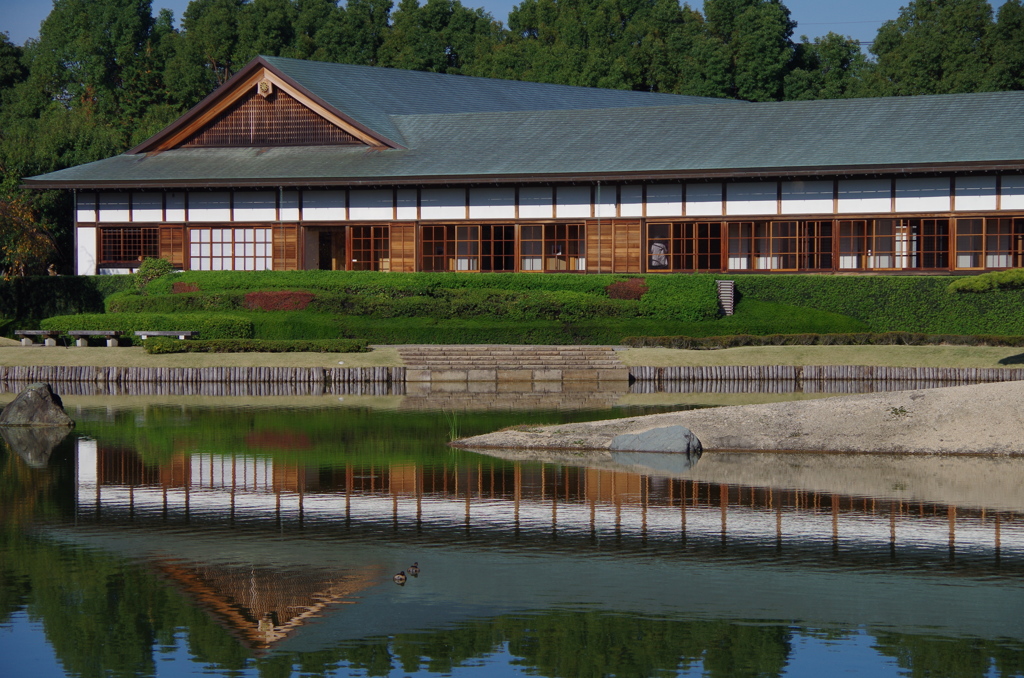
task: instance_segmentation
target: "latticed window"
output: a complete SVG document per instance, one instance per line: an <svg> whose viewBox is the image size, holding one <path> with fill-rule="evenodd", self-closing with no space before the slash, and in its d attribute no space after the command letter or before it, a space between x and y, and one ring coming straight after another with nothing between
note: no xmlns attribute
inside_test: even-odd
<svg viewBox="0 0 1024 678"><path fill-rule="evenodd" d="M99 242L100 246L99 259L100 264L137 264L141 258L154 258L159 256L159 229L155 227L104 227L99 229Z"/></svg>
<svg viewBox="0 0 1024 678"><path fill-rule="evenodd" d="M391 270L390 253L389 226L352 226L351 231L351 265L350 270L387 271Z"/></svg>
<svg viewBox="0 0 1024 678"><path fill-rule="evenodd" d="M272 270L272 236L270 228L203 228L191 227L189 231L190 258L189 267L193 270Z"/></svg>
<svg viewBox="0 0 1024 678"><path fill-rule="evenodd" d="M584 224L546 224L544 225L523 225L520 231L520 271L586 271L586 253L585 228Z"/></svg>
<svg viewBox="0 0 1024 678"><path fill-rule="evenodd" d="M956 237L955 241L956 251L955 268L960 269L1001 268L1019 267L1024 263L1024 220L1011 218L964 218L955 220Z"/></svg>
<svg viewBox="0 0 1024 678"><path fill-rule="evenodd" d="M716 270L721 268L722 226L720 222L697 222L693 223L648 223L646 253L647 251L647 270L652 271L675 271Z"/></svg>

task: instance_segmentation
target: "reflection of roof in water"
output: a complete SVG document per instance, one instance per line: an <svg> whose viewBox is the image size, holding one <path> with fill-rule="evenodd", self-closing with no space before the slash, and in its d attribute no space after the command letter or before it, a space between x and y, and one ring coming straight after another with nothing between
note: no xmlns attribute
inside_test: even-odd
<svg viewBox="0 0 1024 678"><path fill-rule="evenodd" d="M383 569L369 566L358 572L332 576L330 571L304 569L300 570L218 563L196 563L173 559L159 559L154 563L160 572L204 609L243 644L253 650L266 649L279 642L313 618L321 617L329 606L352 602L357 593L375 584L383 575Z"/></svg>

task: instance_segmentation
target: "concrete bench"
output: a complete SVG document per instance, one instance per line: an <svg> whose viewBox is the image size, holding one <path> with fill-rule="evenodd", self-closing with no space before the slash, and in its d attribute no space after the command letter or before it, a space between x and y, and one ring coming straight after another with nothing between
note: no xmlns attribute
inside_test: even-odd
<svg viewBox="0 0 1024 678"><path fill-rule="evenodd" d="M21 345L26 346L36 345L32 338L38 336L43 337L45 346L56 346L56 341L55 337L60 336L62 332L55 330L16 330L15 335L21 337Z"/></svg>
<svg viewBox="0 0 1024 678"><path fill-rule="evenodd" d="M147 339L148 337L167 336L176 337L182 340L189 338L198 338L199 334L199 331L135 331L134 334L138 336L143 340Z"/></svg>
<svg viewBox="0 0 1024 678"><path fill-rule="evenodd" d="M123 331L93 330L73 330L66 333L76 339L76 346L83 347L87 346L87 337L102 337L106 338L108 347L114 347L118 346L117 337L122 335Z"/></svg>

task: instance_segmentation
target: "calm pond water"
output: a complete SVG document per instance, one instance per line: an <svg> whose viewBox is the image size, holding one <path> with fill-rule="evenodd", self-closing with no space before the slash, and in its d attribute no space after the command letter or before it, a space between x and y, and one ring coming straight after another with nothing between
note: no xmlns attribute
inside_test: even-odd
<svg viewBox="0 0 1024 678"><path fill-rule="evenodd" d="M903 459L878 455L798 455L707 453L689 469L678 459L624 458L591 466L524 461L454 450L446 444L452 434L469 435L511 425L629 416L668 409L667 399L593 394L530 398L473 395L451 400L389 396L248 398L66 396L65 403L78 427L48 455L0 446L0 676L503 676L818 676L822 675L1004 677L1024 674L1024 459ZM398 586L392 576L416 562L420 572ZM714 397L679 398L682 404L716 404Z"/></svg>

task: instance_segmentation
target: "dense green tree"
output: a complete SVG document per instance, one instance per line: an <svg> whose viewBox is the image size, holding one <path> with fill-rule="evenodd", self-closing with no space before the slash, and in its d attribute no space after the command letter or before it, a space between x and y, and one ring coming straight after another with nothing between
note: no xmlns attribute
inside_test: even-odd
<svg viewBox="0 0 1024 678"><path fill-rule="evenodd" d="M243 5L243 0L192 0L184 12L182 24L186 46L181 52L187 60L201 59L217 84L222 84L244 64L237 61L239 52L239 19Z"/></svg>
<svg viewBox="0 0 1024 678"><path fill-rule="evenodd" d="M23 63L23 49L11 43L7 32L0 32L0 91L7 89L24 80L27 76L28 72Z"/></svg>
<svg viewBox="0 0 1024 678"><path fill-rule="evenodd" d="M877 96L939 94L980 91L986 87L990 61L986 36L992 25L992 9L986 0L913 0L901 9L899 17L882 25L870 50L878 58L866 93Z"/></svg>
<svg viewBox="0 0 1024 678"><path fill-rule="evenodd" d="M392 15L392 28L384 39L378 51L379 64L383 66L446 73L462 73L464 66L478 54L487 53L496 41L500 26L484 9L470 9L463 6L459 0L429 0L421 7L416 0L403 0Z"/></svg>
<svg viewBox="0 0 1024 678"><path fill-rule="evenodd" d="M1024 89L1024 6L1020 0L1007 0L999 9L996 22L991 28L988 35L988 48L991 61L991 66L986 82L985 89L1003 91Z"/></svg>
<svg viewBox="0 0 1024 678"><path fill-rule="evenodd" d="M390 30L389 24L393 5L391 0L348 0L338 26L341 38L333 41L337 51L333 60L341 62L362 65L379 65L379 55L381 47ZM324 49L331 49L332 42L329 36L325 36Z"/></svg>
<svg viewBox="0 0 1024 678"><path fill-rule="evenodd" d="M706 0L704 6L709 34L726 46L730 56L729 73L731 77L730 96L753 101L778 100L782 98L784 79L794 54L791 38L795 23L791 20L789 10L778 0Z"/></svg>
<svg viewBox="0 0 1024 678"><path fill-rule="evenodd" d="M292 39L290 47L282 51L282 55L294 58L324 61L334 61L328 50L329 44L340 40L340 24L343 13L334 0L296 0L292 10Z"/></svg>
<svg viewBox="0 0 1024 678"><path fill-rule="evenodd" d="M295 39L296 6L289 0L252 0L242 6L238 14L238 42L232 59L233 63L240 67L259 55L274 56L290 53Z"/></svg>
<svg viewBox="0 0 1024 678"><path fill-rule="evenodd" d="M784 98L788 100L833 99L855 96L862 86L862 78L869 65L857 41L831 32L811 42L804 35L797 46L793 64L784 81Z"/></svg>

